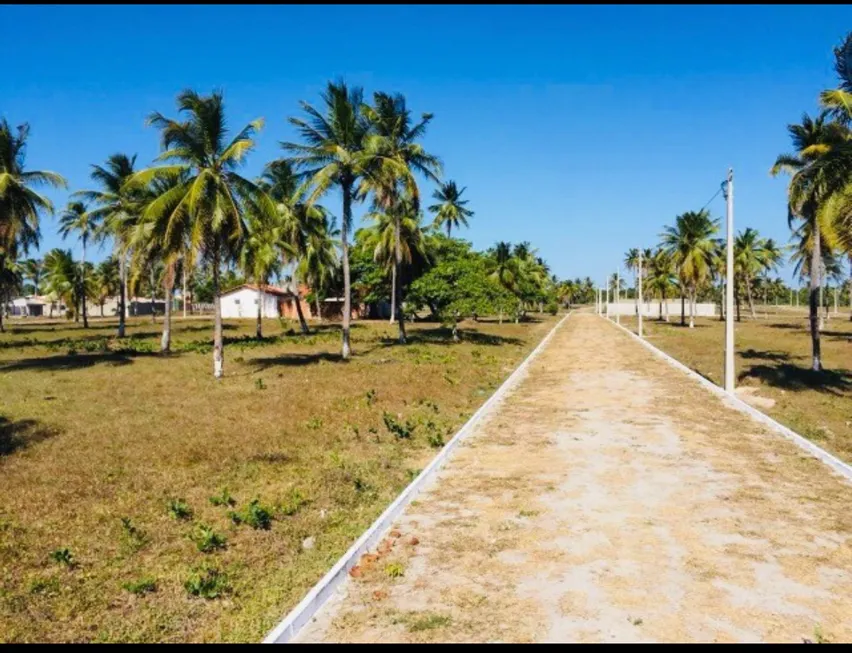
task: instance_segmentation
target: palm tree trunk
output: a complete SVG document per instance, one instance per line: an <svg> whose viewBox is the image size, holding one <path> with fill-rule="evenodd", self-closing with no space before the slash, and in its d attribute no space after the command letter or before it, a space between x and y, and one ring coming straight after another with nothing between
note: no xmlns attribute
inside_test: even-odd
<svg viewBox="0 0 852 653"><path fill-rule="evenodd" d="M182 292L183 314L183 318L187 318L187 285L186 264L185 256L181 262L182 272Z"/></svg>
<svg viewBox="0 0 852 653"><path fill-rule="evenodd" d="M741 321L741 295L738 281L735 281L734 295L735 299L736 309L736 321L739 322Z"/></svg>
<svg viewBox="0 0 852 653"><path fill-rule="evenodd" d="M126 261L125 254L121 252L119 259L120 289L119 287L119 320L117 337L122 338L125 336L126 294L127 290L127 280Z"/></svg>
<svg viewBox="0 0 852 653"><path fill-rule="evenodd" d="M746 291L751 315L752 319L756 319L756 315L751 284L751 279L747 276L745 279Z"/></svg>
<svg viewBox="0 0 852 653"><path fill-rule="evenodd" d="M103 318L104 318L104 304L103 300L100 304L100 317Z"/></svg>
<svg viewBox="0 0 852 653"><path fill-rule="evenodd" d="M686 289L682 287L681 290L681 326L686 326L685 315L685 295L684 290Z"/></svg>
<svg viewBox="0 0 852 653"><path fill-rule="evenodd" d="M393 324L396 318L396 303L397 295L396 291L397 281L397 265L395 264L391 268L392 276L391 301L391 306L389 324Z"/></svg>
<svg viewBox="0 0 852 653"><path fill-rule="evenodd" d="M453 325L452 336L453 342L459 342L460 340L458 332L458 320L459 316L458 311L454 311L454 320Z"/></svg>
<svg viewBox="0 0 852 653"><path fill-rule="evenodd" d="M634 270L634 285L635 307L635 315L638 320L639 314L639 309L638 286L638 274L636 270Z"/></svg>
<svg viewBox="0 0 852 653"><path fill-rule="evenodd" d="M696 289L694 285L690 292L690 313L689 328L694 328L695 299L696 295Z"/></svg>
<svg viewBox="0 0 852 653"><path fill-rule="evenodd" d="M301 305L301 299L298 282L294 274L294 280L295 290L294 297L296 309L300 325L301 334L306 335L310 333L309 328L303 313Z"/></svg>
<svg viewBox="0 0 852 653"><path fill-rule="evenodd" d="M155 303L155 275L153 266L152 264L150 274L150 280L149 278L151 289L151 309L152 323L156 324Z"/></svg>
<svg viewBox="0 0 852 653"><path fill-rule="evenodd" d="M263 338L262 329L263 305L265 300L265 285L258 281L259 292L258 297L258 306L256 328L256 338L260 340Z"/></svg>
<svg viewBox="0 0 852 653"><path fill-rule="evenodd" d="M352 191L351 183L344 183L342 187L343 197L343 214L341 235L342 262L344 286L344 300L342 322L342 357L345 361L351 357L350 334L351 302L351 286L349 258L348 231L351 225L351 213Z"/></svg>
<svg viewBox="0 0 852 653"><path fill-rule="evenodd" d="M224 370L223 333L222 317L221 312L219 257L217 251L213 258L213 282L214 304L214 335L213 352L214 378L218 379L222 378Z"/></svg>
<svg viewBox="0 0 852 653"><path fill-rule="evenodd" d="M85 234L82 239L82 249L81 272L81 281L82 311L84 328L88 328L87 300L86 293L85 265L86 261L86 243L87 239Z"/></svg>
<svg viewBox="0 0 852 653"><path fill-rule="evenodd" d="M323 322L323 318L321 310L321 303L319 298L319 294L316 290L314 291L315 297L315 304L318 322L321 323Z"/></svg>
<svg viewBox="0 0 852 653"><path fill-rule="evenodd" d="M809 301L809 320L812 343L812 369L819 372L822 368L821 357L821 350L818 306L821 264L821 249L819 224L813 216L814 223L813 246L811 255Z"/></svg>
<svg viewBox="0 0 852 653"><path fill-rule="evenodd" d="M849 257L850 265L849 293L850 321L852 321L852 256Z"/></svg>
<svg viewBox="0 0 852 653"><path fill-rule="evenodd" d="M406 336L402 306L401 258L400 229L399 216L395 221L395 278L396 308L398 312L399 340L399 344L406 344Z"/></svg>
<svg viewBox="0 0 852 653"><path fill-rule="evenodd" d="M164 283L164 295L165 299L164 308L164 316L163 329L161 339L161 353L168 353L170 349L171 328L172 290L174 283L174 264L170 264L167 269L163 279Z"/></svg>

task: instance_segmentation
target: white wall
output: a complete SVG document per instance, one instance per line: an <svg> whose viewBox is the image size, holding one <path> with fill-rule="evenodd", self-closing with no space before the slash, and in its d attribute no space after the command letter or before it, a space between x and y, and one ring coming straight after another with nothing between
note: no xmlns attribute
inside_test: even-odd
<svg viewBox="0 0 852 653"><path fill-rule="evenodd" d="M618 314L624 316L636 316L636 305L635 300L622 300L617 304L612 302L608 304L610 316ZM695 315L699 317L713 317L718 315L716 303L695 303ZM643 317L659 318L660 304L659 300L643 301L641 308ZM669 316L680 316L682 303L678 300L663 302L663 316L667 307ZM688 299L684 305L687 318L691 312Z"/></svg>
<svg viewBox="0 0 852 653"><path fill-rule="evenodd" d="M237 291L228 294L221 297L221 310L223 318L256 318L258 313L257 300L262 297L263 303L263 318L279 318L278 302L279 296L267 293L262 294L258 291L250 288L242 288Z"/></svg>

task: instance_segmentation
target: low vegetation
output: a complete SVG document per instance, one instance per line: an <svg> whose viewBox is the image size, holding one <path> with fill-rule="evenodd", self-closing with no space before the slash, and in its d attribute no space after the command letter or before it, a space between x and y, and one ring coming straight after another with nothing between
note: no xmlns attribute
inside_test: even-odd
<svg viewBox="0 0 852 653"><path fill-rule="evenodd" d="M264 340L253 339L254 324L225 321L224 336L232 353L230 373L220 382L207 375L210 319L175 320L172 355L156 354L159 330L144 318L128 320L125 339L114 339L115 321L89 320L89 327L12 321L0 346L0 394L3 398L0 469L7 491L0 495L0 638L7 641L257 641L294 605L450 437L555 323L547 314L518 323L495 319L461 322L461 343L452 342L451 329L432 322L408 324L408 346L397 346L396 327L386 323L353 322L353 359L340 362L339 325L319 325L309 337L297 335L290 324L266 321ZM389 577L405 572L397 568L385 570ZM264 379L265 391L257 392L257 378Z"/></svg>

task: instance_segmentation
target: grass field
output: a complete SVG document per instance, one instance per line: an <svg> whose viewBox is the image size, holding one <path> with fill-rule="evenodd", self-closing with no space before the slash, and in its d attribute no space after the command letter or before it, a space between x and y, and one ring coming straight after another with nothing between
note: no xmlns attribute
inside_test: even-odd
<svg viewBox="0 0 852 653"><path fill-rule="evenodd" d="M852 462L852 323L846 310L826 321L821 340L824 371L818 374L811 370L811 344L805 309L770 308L758 307L758 318L735 323L736 371L738 387L747 389L743 398L753 403L759 409L848 462ZM723 382L724 324L718 319L698 319L693 330L680 326L679 315L671 315L671 324L645 319L644 330L648 341L719 385ZM622 317L621 324L636 332L636 319Z"/></svg>
<svg viewBox="0 0 852 653"><path fill-rule="evenodd" d="M125 340L114 340L114 323L94 321L88 330L66 324L14 323L0 342L0 641L257 641L291 608L547 332L556 319L547 316L523 324L463 323L463 343L451 344L449 331L425 324L412 325L409 346L394 346L395 328L383 323L358 322L353 327L354 360L340 362L338 327L328 325L306 338L275 321L265 324L267 340L253 340L253 321L226 322L226 379L213 381L208 320L175 321L172 356L157 355L159 329L147 319L133 320Z"/></svg>

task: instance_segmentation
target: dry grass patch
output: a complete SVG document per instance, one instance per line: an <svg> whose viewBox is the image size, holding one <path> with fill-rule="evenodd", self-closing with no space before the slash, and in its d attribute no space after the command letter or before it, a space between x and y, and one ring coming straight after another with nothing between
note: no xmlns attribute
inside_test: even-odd
<svg viewBox="0 0 852 653"><path fill-rule="evenodd" d="M115 322L94 320L88 331L65 323L15 323L0 338L0 471L4 484L0 510L0 641L254 641L260 639L350 545L553 325L550 317L524 324L464 323L462 344L452 345L449 331L424 324L411 325L411 346L394 346L395 329L384 323L357 322L353 329L354 358L346 364L338 359L339 327L326 324L307 337L298 335L293 325L269 321L263 327L269 338L256 341L251 320L226 322L226 379L216 383L211 377L209 320L175 320L173 355L157 355L159 328L147 319L131 320L127 339L114 339ZM61 562L50 553L67 549L72 565Z"/></svg>

